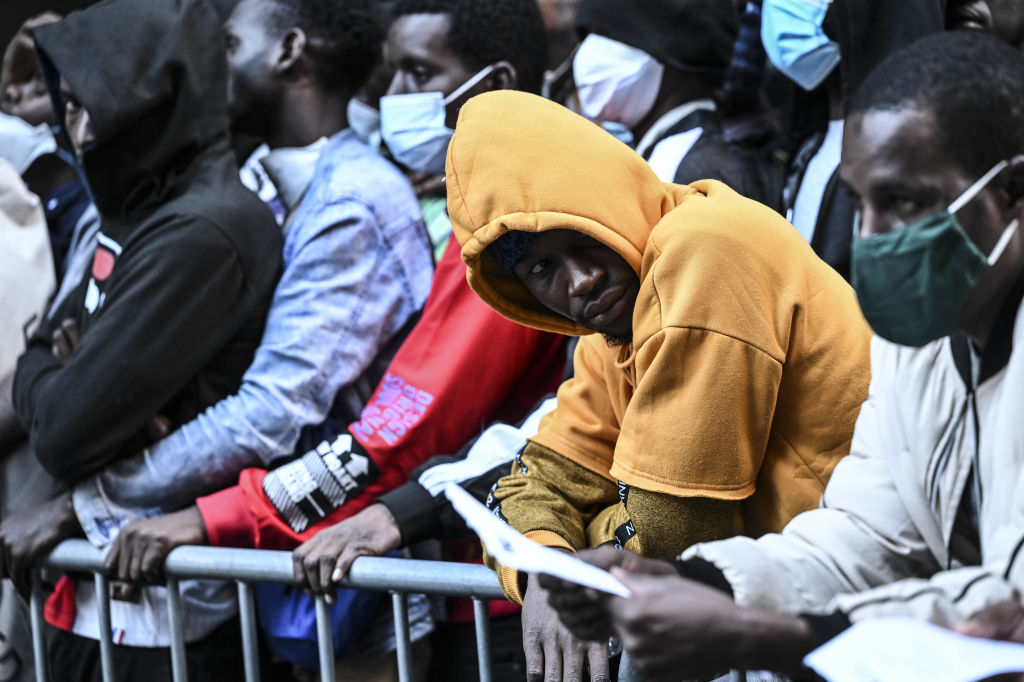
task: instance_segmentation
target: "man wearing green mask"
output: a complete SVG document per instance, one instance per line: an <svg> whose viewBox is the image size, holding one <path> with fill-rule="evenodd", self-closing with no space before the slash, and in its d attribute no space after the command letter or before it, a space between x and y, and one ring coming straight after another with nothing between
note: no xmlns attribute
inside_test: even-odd
<svg viewBox="0 0 1024 682"><path fill-rule="evenodd" d="M888 58L866 79L854 100L845 133L840 173L861 215L852 253L852 278L866 318L874 330L871 385L857 422L849 455L838 463L818 508L795 517L781 533L694 545L670 564L603 548L579 555L616 572L633 592L629 599L602 597L547 576L540 580L564 624L586 641L617 634L634 664L648 679L699 677L723 669L770 669L804 677L803 656L853 623L876 616L908 616L974 632L978 621L1017 622L1024 577L1024 241L1018 226L1024 202L1024 56L990 36L963 31L932 35ZM1014 637L1015 627L988 628L989 636Z"/></svg>

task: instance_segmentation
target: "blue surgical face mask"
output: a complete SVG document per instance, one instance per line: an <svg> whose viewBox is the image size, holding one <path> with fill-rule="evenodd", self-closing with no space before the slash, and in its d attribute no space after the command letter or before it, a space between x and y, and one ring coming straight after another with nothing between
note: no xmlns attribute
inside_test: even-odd
<svg viewBox="0 0 1024 682"><path fill-rule="evenodd" d="M366 144L375 148L379 147L381 142L381 115L378 109L356 98L351 98L347 107L347 117L349 125L357 136Z"/></svg>
<svg viewBox="0 0 1024 682"><path fill-rule="evenodd" d="M629 146L633 147L634 137L631 130L623 124L615 122L608 121L601 123L603 129L614 136L620 141Z"/></svg>
<svg viewBox="0 0 1024 682"><path fill-rule="evenodd" d="M826 36L822 25L831 0L765 0L762 9L762 41L769 59L777 69L804 89L810 91L821 84L840 60L839 45Z"/></svg>
<svg viewBox="0 0 1024 682"><path fill-rule="evenodd" d="M381 129L382 138L393 158L408 169L434 175L443 175L447 148L454 131L446 125L446 105L456 100L493 71L492 65L481 70L445 98L440 92L428 92L385 96L380 99Z"/></svg>

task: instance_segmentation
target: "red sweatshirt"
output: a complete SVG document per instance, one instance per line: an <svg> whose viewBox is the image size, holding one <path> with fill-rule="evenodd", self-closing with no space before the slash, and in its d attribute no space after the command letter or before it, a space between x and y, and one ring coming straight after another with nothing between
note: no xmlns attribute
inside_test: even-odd
<svg viewBox="0 0 1024 682"><path fill-rule="evenodd" d="M483 302L469 289L457 242L453 239L439 262L422 317L394 357L385 376L357 421L349 426L349 433L363 447L380 474L363 490L321 519L298 533L279 514L262 487L267 470L246 468L240 475L238 485L196 500L212 545L290 550L323 529L359 512L383 494L405 483L414 468L435 454L453 453L492 421L518 422L542 396L556 389L563 375L566 337L531 329L503 318Z"/></svg>

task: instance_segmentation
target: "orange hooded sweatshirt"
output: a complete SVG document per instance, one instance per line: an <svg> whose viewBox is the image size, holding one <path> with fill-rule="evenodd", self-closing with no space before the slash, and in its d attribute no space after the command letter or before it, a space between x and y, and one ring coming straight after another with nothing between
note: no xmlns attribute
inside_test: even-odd
<svg viewBox="0 0 1024 682"><path fill-rule="evenodd" d="M447 158L448 208L473 290L504 317L540 329L583 336L575 356L575 376L559 388L558 405L493 494L500 512L513 527L545 545L575 549L612 541L650 556L677 554L694 541L741 532L752 535L778 531L796 514L816 506L837 460L848 452L855 419L868 392L870 332L860 313L853 290L817 256L794 228L775 212L710 179L687 186L662 183L641 157L594 124L556 104L525 93L502 91L476 96L463 107ZM544 308L514 276L507 275L486 248L508 230L537 231L568 229L583 232L616 251L635 269L642 283L634 310L632 345L614 350L598 335ZM504 589L514 600L522 597L515 572L499 570ZM712 518L724 508L734 515L730 524ZM719 506L693 507L693 501L719 501Z"/></svg>

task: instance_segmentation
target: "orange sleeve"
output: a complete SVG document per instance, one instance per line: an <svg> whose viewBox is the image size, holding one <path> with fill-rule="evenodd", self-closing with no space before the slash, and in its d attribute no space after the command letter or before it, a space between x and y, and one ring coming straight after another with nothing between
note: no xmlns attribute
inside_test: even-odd
<svg viewBox="0 0 1024 682"><path fill-rule="evenodd" d="M610 473L622 416L630 399L631 389L621 378L622 371L615 367L616 351L607 347L600 335L594 334L580 339L574 355L574 377L562 383L557 394L557 408L542 420L535 442L551 449L604 478L612 480Z"/></svg>
<svg viewBox="0 0 1024 682"><path fill-rule="evenodd" d="M703 329L667 328L650 337L637 352L636 365L644 369L625 416L610 475L625 482L648 490L683 497L696 496L727 500L740 500L752 495L768 442L783 366L763 351L734 337Z"/></svg>

